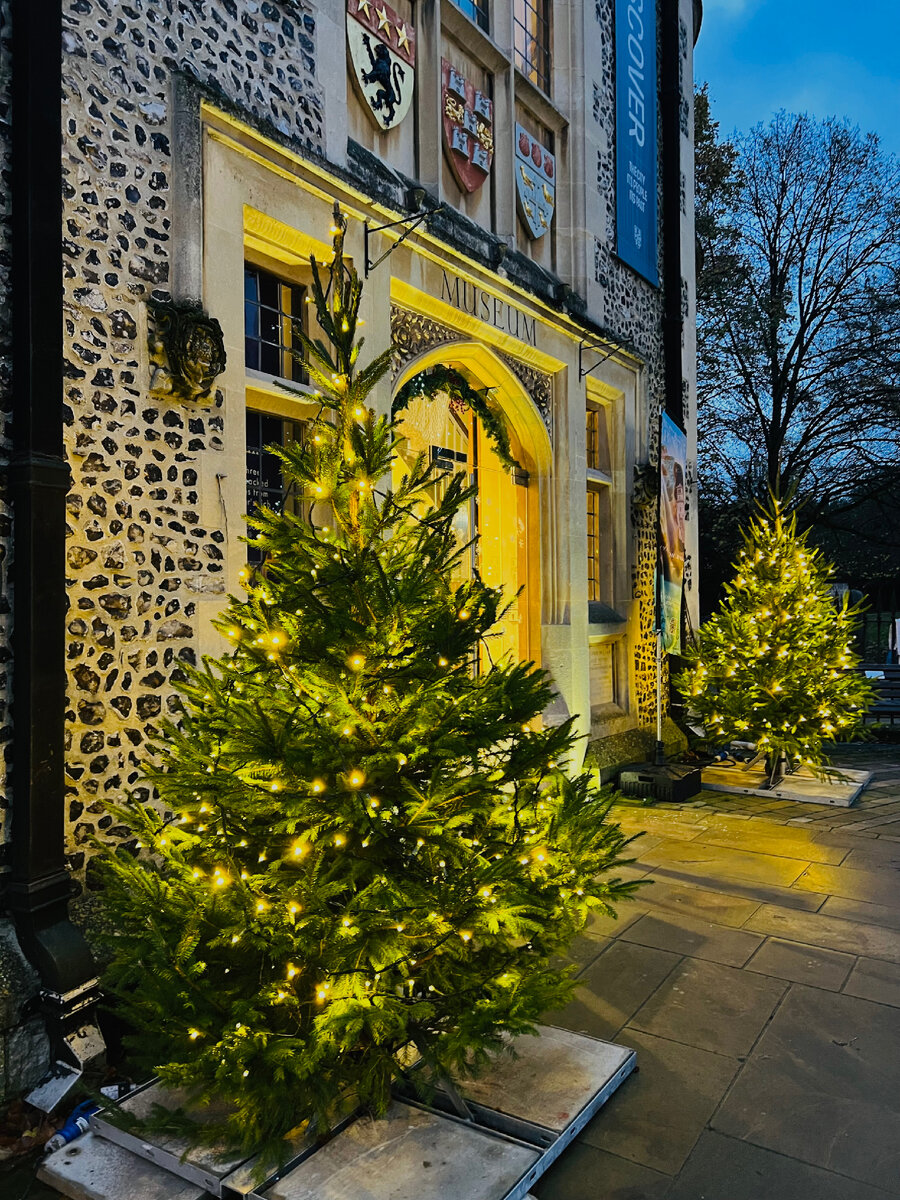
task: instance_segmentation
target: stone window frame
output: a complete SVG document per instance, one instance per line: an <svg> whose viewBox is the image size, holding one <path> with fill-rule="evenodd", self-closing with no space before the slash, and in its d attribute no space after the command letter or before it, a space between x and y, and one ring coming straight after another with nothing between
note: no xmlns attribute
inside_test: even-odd
<svg viewBox="0 0 900 1200"><path fill-rule="evenodd" d="M616 545L614 513L615 499L612 474L612 453L608 406L595 399L587 399L585 413L585 458L587 538L586 546L588 603L614 608L616 596L614 566Z"/></svg>
<svg viewBox="0 0 900 1200"><path fill-rule="evenodd" d="M314 411L314 388L309 384L306 376L298 380L249 367L244 357L244 414L257 413L261 418L268 417L281 422L283 439L286 427L294 426L294 437L301 436ZM292 264L270 256L245 241L243 254L244 270L251 268L264 272L286 286L303 291L303 307L300 314L304 331L310 333L310 325L307 300L310 294L312 274L308 261ZM245 513L250 511L250 483L247 467L247 461L250 449L245 435L244 443L245 471L243 492ZM247 545L247 563L254 566L260 566L261 556ZM246 347L246 324L243 325L244 345ZM282 504L285 494L282 488Z"/></svg>

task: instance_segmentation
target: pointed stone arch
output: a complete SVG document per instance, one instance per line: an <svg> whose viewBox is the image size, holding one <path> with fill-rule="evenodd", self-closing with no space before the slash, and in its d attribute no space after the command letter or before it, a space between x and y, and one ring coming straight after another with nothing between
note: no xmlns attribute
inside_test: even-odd
<svg viewBox="0 0 900 1200"><path fill-rule="evenodd" d="M503 540L509 548L509 538L518 538L523 527L525 552L518 557L518 567L511 579L505 570L500 580L509 592L523 591L517 607L519 657L541 662L541 633L544 574L551 555L545 511L552 490L549 486L553 455L550 435L544 417L524 384L505 359L491 348L479 342L453 337L454 331L447 328L448 337L398 362L393 385L394 397L410 379L438 364L459 370L475 389L490 389L491 399L502 413L510 434L513 454L527 475L502 469L508 484L499 484L494 476L494 487L506 488L508 506L510 486L521 497L515 504L519 516L511 528L505 517ZM498 527L495 523L489 541L496 544ZM513 485L514 478L517 484L527 483L525 490Z"/></svg>
<svg viewBox="0 0 900 1200"><path fill-rule="evenodd" d="M433 345L405 361L396 373L393 383L393 396L410 379L437 364L448 365L460 370L477 389L491 389L491 398L503 414L511 433L525 460L521 464L529 473L539 479L549 476L552 463L552 446L545 418L522 381L507 362L488 346L476 341L458 339Z"/></svg>

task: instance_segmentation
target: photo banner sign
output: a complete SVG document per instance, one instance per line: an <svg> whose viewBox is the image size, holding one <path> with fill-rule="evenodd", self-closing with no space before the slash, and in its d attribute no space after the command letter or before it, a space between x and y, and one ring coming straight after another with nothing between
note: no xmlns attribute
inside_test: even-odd
<svg viewBox="0 0 900 1200"><path fill-rule="evenodd" d="M685 487L687 440L686 435L668 416L663 415L660 460L660 566L662 573L659 583L660 626L662 633L662 648L665 653L681 654L681 618L685 554Z"/></svg>
<svg viewBox="0 0 900 1200"><path fill-rule="evenodd" d="M617 202L617 255L654 286L658 285L657 253L657 109L656 0L616 0L616 180Z"/></svg>

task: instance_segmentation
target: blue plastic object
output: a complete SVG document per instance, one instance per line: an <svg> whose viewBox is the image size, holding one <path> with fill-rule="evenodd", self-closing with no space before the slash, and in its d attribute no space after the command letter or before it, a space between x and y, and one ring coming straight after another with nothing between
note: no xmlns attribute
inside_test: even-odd
<svg viewBox="0 0 900 1200"><path fill-rule="evenodd" d="M99 1109L99 1105L93 1101L85 1101L77 1106L70 1115L65 1123L45 1144L45 1153L52 1153L83 1134L89 1127L89 1117Z"/></svg>

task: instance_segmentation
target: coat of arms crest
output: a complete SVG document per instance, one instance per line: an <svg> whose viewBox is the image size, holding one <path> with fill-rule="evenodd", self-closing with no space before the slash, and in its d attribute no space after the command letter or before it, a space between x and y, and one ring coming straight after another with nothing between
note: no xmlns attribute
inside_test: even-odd
<svg viewBox="0 0 900 1200"><path fill-rule="evenodd" d="M355 83L375 122L381 130L391 129L400 123L408 112L413 94L415 71L415 31L389 5L378 0L347 0L347 40Z"/></svg>
<svg viewBox="0 0 900 1200"><path fill-rule="evenodd" d="M492 102L446 60L442 58L442 114L445 152L454 175L461 187L468 192L474 192L482 185L491 169L494 145L492 113Z"/></svg>
<svg viewBox="0 0 900 1200"><path fill-rule="evenodd" d="M555 157L522 127L516 123L515 172L519 211L532 239L537 239L549 230L555 204Z"/></svg>

